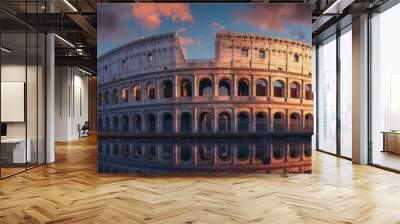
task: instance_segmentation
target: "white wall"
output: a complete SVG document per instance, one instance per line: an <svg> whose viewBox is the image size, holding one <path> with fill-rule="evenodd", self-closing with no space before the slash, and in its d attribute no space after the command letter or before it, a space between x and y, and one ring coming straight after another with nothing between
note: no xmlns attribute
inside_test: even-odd
<svg viewBox="0 0 400 224"><path fill-rule="evenodd" d="M76 68L68 67L56 67L55 100L55 141L67 141L79 138L78 125L83 125L85 121L88 121L88 78Z"/></svg>

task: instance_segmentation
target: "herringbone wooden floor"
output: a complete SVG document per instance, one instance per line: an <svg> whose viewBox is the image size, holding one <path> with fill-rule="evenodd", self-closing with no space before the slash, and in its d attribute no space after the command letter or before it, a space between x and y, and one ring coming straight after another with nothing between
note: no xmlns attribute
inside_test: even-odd
<svg viewBox="0 0 400 224"><path fill-rule="evenodd" d="M313 157L313 174L295 174L287 176L264 174L228 176L197 177L102 175L96 174L96 143L94 138L88 138L80 141L57 145L57 163L43 166L19 175L0 181L0 223L175 223L338 223L400 223L400 175L381 170L373 167L353 165L348 161L317 152Z"/></svg>

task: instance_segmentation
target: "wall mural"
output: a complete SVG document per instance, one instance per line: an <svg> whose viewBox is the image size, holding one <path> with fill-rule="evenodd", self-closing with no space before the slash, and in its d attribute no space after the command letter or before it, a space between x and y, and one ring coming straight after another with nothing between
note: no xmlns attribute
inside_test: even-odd
<svg viewBox="0 0 400 224"><path fill-rule="evenodd" d="M311 173L311 139L314 125L311 65L311 10L308 4L187 4L157 3L98 4L98 173L208 173L220 172Z"/></svg>

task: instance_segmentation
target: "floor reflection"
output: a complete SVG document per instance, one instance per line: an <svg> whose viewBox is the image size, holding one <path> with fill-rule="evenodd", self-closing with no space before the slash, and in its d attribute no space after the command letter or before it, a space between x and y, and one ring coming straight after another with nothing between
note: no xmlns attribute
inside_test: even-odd
<svg viewBox="0 0 400 224"><path fill-rule="evenodd" d="M271 141L243 141L237 142L233 141L203 142L176 141L156 141L152 142L122 138L114 138L110 139L99 139L98 148L98 172L103 173L163 173L168 174L186 172L184 173L237 172L289 173L311 173L311 142L307 139L297 138L283 139Z"/></svg>

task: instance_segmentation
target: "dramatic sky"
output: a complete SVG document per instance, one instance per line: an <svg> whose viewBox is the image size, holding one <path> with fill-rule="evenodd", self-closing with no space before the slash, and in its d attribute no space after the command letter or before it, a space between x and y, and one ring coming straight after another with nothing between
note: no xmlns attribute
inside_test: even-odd
<svg viewBox="0 0 400 224"><path fill-rule="evenodd" d="M177 3L103 3L98 5L98 55L101 55L116 47L132 41L136 39L161 33L175 31L179 33L187 58L191 59L202 58L214 58L214 45L215 33L221 31L249 32L303 41L307 42L311 42L311 11L309 5L297 4L265 4L261 3L245 4L213 4L199 3L195 4Z"/></svg>

